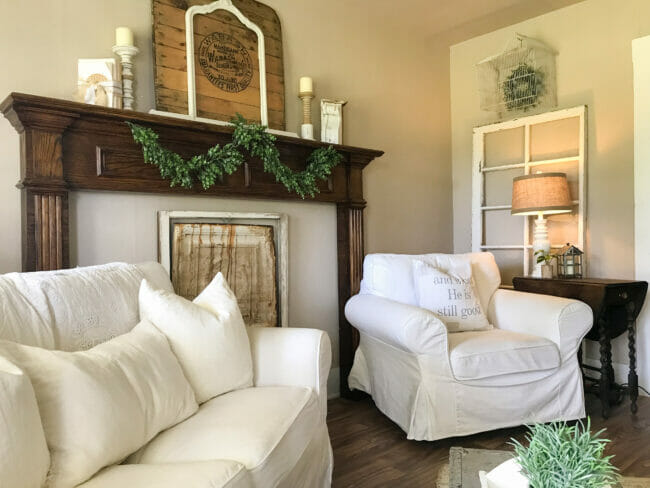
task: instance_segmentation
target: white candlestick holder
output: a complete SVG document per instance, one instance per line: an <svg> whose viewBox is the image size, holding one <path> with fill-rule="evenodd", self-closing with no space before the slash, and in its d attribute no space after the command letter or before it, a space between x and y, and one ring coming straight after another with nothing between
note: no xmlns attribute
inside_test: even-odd
<svg viewBox="0 0 650 488"><path fill-rule="evenodd" d="M300 92L299 96L302 100L303 108L303 122L301 126L301 137L304 139L314 140L313 131L313 125L311 122L311 101L314 97L313 92Z"/></svg>
<svg viewBox="0 0 650 488"><path fill-rule="evenodd" d="M122 103L124 110L133 110L135 106L135 100L133 90L134 80L133 63L133 59L139 52L138 47L125 45L126 46L117 45L112 48L114 53L120 57L122 70L123 98Z"/></svg>

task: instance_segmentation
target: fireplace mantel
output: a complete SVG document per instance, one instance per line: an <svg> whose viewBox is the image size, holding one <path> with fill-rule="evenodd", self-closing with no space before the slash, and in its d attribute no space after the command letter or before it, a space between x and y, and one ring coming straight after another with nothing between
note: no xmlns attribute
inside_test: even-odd
<svg viewBox="0 0 650 488"><path fill-rule="evenodd" d="M262 162L256 159L248 159L242 168L208 190L173 188L159 176L158 167L144 163L140 147L133 141L127 121L153 128L159 134L162 145L186 157L204 152L215 143L224 144L231 141L232 128L170 117L120 110L13 92L0 105L0 109L20 135L21 153L21 178L18 186L22 193L22 270L27 271L59 269L69 267L69 235L68 192L78 190L131 191L136 192L291 200L301 201L300 197L288 191L269 174L262 171ZM343 309L348 298L359 291L363 257L363 209L366 203L363 197L362 171L373 159L382 155L382 151L339 145L334 145L343 156L343 162L334 169L330 178L319 185L320 191L313 200L337 204L337 226L339 293L341 388L342 395L349 394L347 380L358 338L355 332L345 319ZM277 135L277 145L283 162L295 170L304 169L307 157L315 148L328 145L319 142Z"/></svg>

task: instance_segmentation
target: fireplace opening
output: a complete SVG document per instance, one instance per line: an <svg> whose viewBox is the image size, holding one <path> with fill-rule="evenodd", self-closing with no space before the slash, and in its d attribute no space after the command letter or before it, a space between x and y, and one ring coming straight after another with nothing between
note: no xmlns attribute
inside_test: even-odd
<svg viewBox="0 0 650 488"><path fill-rule="evenodd" d="M215 212L159 211L159 260L170 274L176 293L190 300L194 299L209 283L218 272L222 272L237 298L245 323L250 326L263 327L288 326L287 217L281 214Z"/></svg>

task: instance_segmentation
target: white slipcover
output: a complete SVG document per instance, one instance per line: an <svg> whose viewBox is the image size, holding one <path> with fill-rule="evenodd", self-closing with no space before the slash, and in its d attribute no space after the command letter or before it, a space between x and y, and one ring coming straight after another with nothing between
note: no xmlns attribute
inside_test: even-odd
<svg viewBox="0 0 650 488"><path fill-rule="evenodd" d="M47 475L50 464L50 457L39 413L36 397L29 378L16 366L0 356L0 487L40 488L43 484Z"/></svg>
<svg viewBox="0 0 650 488"><path fill-rule="evenodd" d="M198 413L170 429L178 433L190 431L193 425L219 423L219 415L232 415L227 435L218 439L217 445L204 437L205 442L184 437L189 445L204 445L206 452L191 451L204 461L187 463L173 462L109 466L80 487L97 488L128 486L138 488L175 486L244 488L257 487L325 488L330 486L333 460L326 424L327 379L331 363L331 347L327 334L316 329L265 328L248 330L253 364L253 387L230 392L205 403ZM130 331L138 322L138 290L144 277L158 288L173 290L165 269L157 263L134 265L115 263L106 265L60 271L29 273L14 273L0 276L0 338L38 347L71 351L88 349L113 337ZM12 447L3 445L0 451L12 453L6 462L19 464ZM39 445L35 442L31 448L32 459L39 455ZM246 461L251 469L236 461L236 456ZM7 402L0 398L0 413ZM206 413L211 409L218 414L214 417ZM248 421L243 421L243 413L249 415ZM161 443L159 435L151 442ZM17 427L11 434L21 435ZM201 437L201 428L194 434Z"/></svg>
<svg viewBox="0 0 650 488"><path fill-rule="evenodd" d="M350 388L364 391L371 394L378 408L402 428L409 439L432 440L535 422L584 418L584 394L577 353L581 341L591 327L593 320L591 309L580 301L499 289L500 273L492 255L488 252L460 255L429 254L416 256L387 254L368 255L365 260L361 292L349 300L345 308L346 318L360 331L360 342L348 380ZM415 259L445 268L471 262L480 302L495 329L486 331L449 333L444 325L432 312L416 307L411 261Z"/></svg>
<svg viewBox="0 0 650 488"><path fill-rule="evenodd" d="M229 460L220 460L189 463L163 464L136 464L118 465L107 468L100 472L91 480L78 486L78 488L114 488L118 487L141 488L253 488L249 473L242 464Z"/></svg>
<svg viewBox="0 0 650 488"><path fill-rule="evenodd" d="M245 465L257 486L276 486L298 461L313 435L311 427L320 424L320 413L317 398L311 389L302 387L277 386L241 389L221 395L203 404L194 416L160 434L151 442L130 458L129 462L151 464L183 463L216 459L230 459Z"/></svg>

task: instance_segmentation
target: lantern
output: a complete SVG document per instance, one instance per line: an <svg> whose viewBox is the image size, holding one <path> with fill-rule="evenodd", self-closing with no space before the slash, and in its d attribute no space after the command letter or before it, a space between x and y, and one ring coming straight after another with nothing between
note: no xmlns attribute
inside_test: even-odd
<svg viewBox="0 0 650 488"><path fill-rule="evenodd" d="M556 254L557 260L557 269L559 278L582 278L582 266L583 252L578 248L568 243Z"/></svg>

